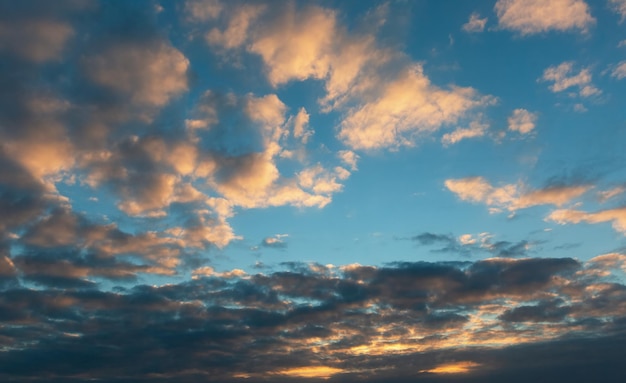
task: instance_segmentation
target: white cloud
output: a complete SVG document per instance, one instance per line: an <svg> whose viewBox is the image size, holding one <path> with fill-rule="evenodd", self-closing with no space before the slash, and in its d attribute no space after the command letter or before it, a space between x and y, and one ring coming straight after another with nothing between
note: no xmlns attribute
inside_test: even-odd
<svg viewBox="0 0 626 383"><path fill-rule="evenodd" d="M552 66L544 70L541 80L552 82L554 83L548 87L553 92L561 92L573 87L577 87L579 95L583 97L588 97L594 95L598 95L602 92L592 84L592 76L588 68L581 69L578 73L575 73L574 68L574 64L571 62L564 62L557 66Z"/></svg>
<svg viewBox="0 0 626 383"><path fill-rule="evenodd" d="M595 24L595 20L590 14L588 5L582 0L498 0L494 7L499 20L500 27L518 32L522 35L535 34L552 30L561 31L578 30L586 33L590 27Z"/></svg>
<svg viewBox="0 0 626 383"><path fill-rule="evenodd" d="M460 179L449 179L445 181L445 186L462 200L477 203L483 203L490 207L490 211L496 213L505 210L513 212L517 210L534 206L550 204L552 205L561 206L582 195L589 190L592 186L584 185L562 186L553 186L542 189L537 189L533 190L522 184L508 184L497 187L490 184L482 177L469 177Z"/></svg>
<svg viewBox="0 0 626 383"><path fill-rule="evenodd" d="M414 135L434 132L446 124L455 123L472 109L489 104L493 99L489 97L482 97L472 88L453 87L449 90L442 89L430 83L429 79L424 75L422 66L417 63L403 70L393 81L385 84L379 96L373 100L351 110L341 124L339 138L351 148L367 150L412 145Z"/></svg>
<svg viewBox="0 0 626 383"><path fill-rule="evenodd" d="M610 222L615 230L626 234L626 207L619 207L621 208L603 210L591 213L572 209L560 209L554 211L546 218L559 224L563 224L572 223L576 224L582 222L593 224L597 223Z"/></svg>
<svg viewBox="0 0 626 383"><path fill-rule="evenodd" d="M472 121L469 128L459 128L454 131L450 133L444 134L442 138L442 143L446 146L456 143L464 139L479 137L484 136L489 126L488 124L482 124L476 121Z"/></svg>
<svg viewBox="0 0 626 383"><path fill-rule="evenodd" d="M508 129L512 131L516 131L522 134L527 134L533 131L535 127L536 119L537 121L537 115L528 111L524 109L515 109L512 114L508 119Z"/></svg>
<svg viewBox="0 0 626 383"><path fill-rule="evenodd" d="M357 169L357 164L359 157L357 154L352 151L348 150L342 150L338 152L338 156L345 165L349 166L352 171L356 171Z"/></svg>
<svg viewBox="0 0 626 383"><path fill-rule="evenodd" d="M626 61L621 61L621 62L617 64L611 73L611 76L618 79L619 80L626 78Z"/></svg>
<svg viewBox="0 0 626 383"><path fill-rule="evenodd" d="M468 22L461 27L465 32L472 33L482 32L484 30L486 23L488 19L486 17L481 19L478 13L475 12L471 14Z"/></svg>

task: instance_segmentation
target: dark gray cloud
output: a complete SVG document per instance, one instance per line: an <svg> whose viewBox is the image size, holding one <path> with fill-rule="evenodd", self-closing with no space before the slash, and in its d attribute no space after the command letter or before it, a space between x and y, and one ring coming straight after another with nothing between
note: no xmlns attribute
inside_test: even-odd
<svg viewBox="0 0 626 383"><path fill-rule="evenodd" d="M0 364L6 366L0 374L3 381L70 379L79 376L109 381L160 379L164 381L237 381L236 376L249 376L250 381L298 381L294 368L319 365L338 369L330 381L375 382L392 378L396 381L451 381L458 377L427 372L456 361L478 366L457 378L466 381L516 381L520 361L530 365L521 376L539 378L541 371L568 373L568 369L577 367L585 346L595 349L604 357L585 361L587 367L602 366L613 372L622 370L612 353L617 345L625 345L626 287L583 275L579 261L565 259L494 259L469 263L396 263L384 267L354 266L338 269L298 263L283 265L289 270L239 277L201 277L191 281L158 287L143 285L106 291L67 278L66 274L41 266L27 265L28 259L20 259L15 263L23 278L55 289L28 289L7 285L0 295L1 345L5 351L0 356ZM555 352L556 363L544 364L535 357L540 352ZM400 349L385 352L385 345L402 345ZM612 382L612 373L597 381ZM460 340L474 351L459 347ZM518 346L511 339L526 339ZM510 339L497 347L501 339ZM472 332L465 328L471 322Z"/></svg>

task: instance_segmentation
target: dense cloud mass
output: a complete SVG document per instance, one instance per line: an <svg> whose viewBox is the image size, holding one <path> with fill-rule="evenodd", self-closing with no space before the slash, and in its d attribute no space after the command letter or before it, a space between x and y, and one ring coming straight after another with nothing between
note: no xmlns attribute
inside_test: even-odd
<svg viewBox="0 0 626 383"><path fill-rule="evenodd" d="M475 61L483 39L509 38L521 44L553 34L588 40L605 19L621 26L626 13L624 0L607 0L602 12L582 0L495 0L485 9L460 9L442 19L455 21L453 33L428 20L436 2L346 2L189 0L181 2L72 0L0 2L0 380L10 382L286 382L309 381L364 382L525 382L530 381L619 382L626 373L619 357L626 344L626 214L622 148L610 151L623 137L624 118L591 129L550 113L551 109L583 113L621 99L614 86L626 77L624 57L602 64L549 55L523 74L502 75L510 63L488 66ZM596 162L583 160L570 174L565 146L575 141L607 156ZM499 76L531 84L531 91L514 82L514 97L499 85ZM550 102L520 102L517 94L541 98ZM491 78L485 83L457 62ZM592 226L615 236L595 237ZM589 133L605 140L589 146ZM593 241L578 237L587 228ZM451 58L461 43L460 58Z"/></svg>
<svg viewBox="0 0 626 383"><path fill-rule="evenodd" d="M145 285L101 291L90 286L57 284L55 289L29 289L16 285L3 290L0 300L2 316L2 379L58 381L86 376L107 381L153 380L259 381L331 376L339 381L384 381L392 369L394 376L421 381L441 381L430 371L439 368L468 368L470 381L519 375L518 363L525 364L524 378L538 377L545 369L582 368L568 357L585 358L584 365L612 370L618 369L616 349L624 346L625 286L611 281L609 275L626 262L607 256L582 264L574 259L498 258L462 263L396 263L382 268L354 265L339 267L314 264L287 263L279 270L264 274L212 275L198 277L192 281L159 287ZM537 351L557 359L547 368L537 356ZM589 358L589 349L601 353ZM573 381L583 381L581 377L572 376Z"/></svg>

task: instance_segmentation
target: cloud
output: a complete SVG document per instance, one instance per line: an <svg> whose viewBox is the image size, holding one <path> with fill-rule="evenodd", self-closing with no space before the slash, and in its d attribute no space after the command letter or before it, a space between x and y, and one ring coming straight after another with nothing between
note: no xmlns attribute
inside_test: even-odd
<svg viewBox="0 0 626 383"><path fill-rule="evenodd" d="M479 13L473 12L470 17L468 22L462 26L462 30L469 33L474 33L483 32L484 29L487 22L487 17L481 19Z"/></svg>
<svg viewBox="0 0 626 383"><path fill-rule="evenodd" d="M626 17L626 1L622 0L609 0L609 4L611 8L613 11L621 16L621 21L623 21Z"/></svg>
<svg viewBox="0 0 626 383"><path fill-rule="evenodd" d="M65 22L49 19L29 19L25 20L0 20L0 52L4 51L8 51L23 59L39 63L52 60L60 60L66 44L70 38L74 36L74 31L72 27Z"/></svg>
<svg viewBox="0 0 626 383"><path fill-rule="evenodd" d="M524 109L515 109L512 114L508 119L508 129L512 131L516 131L522 134L528 134L534 130L537 118L537 115L528 111Z"/></svg>
<svg viewBox="0 0 626 383"><path fill-rule="evenodd" d="M626 187L622 186L618 186L607 190L601 191L598 192L598 199L599 199L601 203L603 203L625 192L626 192Z"/></svg>
<svg viewBox="0 0 626 383"><path fill-rule="evenodd" d="M358 159L360 158L355 152L348 150L342 150L338 152L338 156L345 165L349 166L352 171L356 171L358 169L357 166Z"/></svg>
<svg viewBox="0 0 626 383"><path fill-rule="evenodd" d="M415 136L431 133L446 125L455 123L473 109L487 105L493 100L488 97L481 96L472 88L453 87L449 90L442 89L430 83L429 79L424 75L422 65L415 64L404 70L392 81L383 86L380 94L371 101L350 111L341 124L339 138L352 149L368 150L411 145Z"/></svg>
<svg viewBox="0 0 626 383"><path fill-rule="evenodd" d="M477 370L488 367L490 379L508 381L520 376L519 363L524 360L523 379L548 372L561 378L583 361L583 370L603 366L607 373L620 371L619 351L624 346L623 325L625 286L610 281L611 276L603 273L623 266L623 254L600 255L583 264L570 258L506 259L496 258L471 262L401 262L382 267L354 265L338 267L302 264L252 275L236 270L219 272L209 266L194 268L192 280L160 286L142 285L110 291L95 289L93 285L61 289L11 287L0 294L0 315L5 327L0 338L6 350L0 356L0 363L8 367L0 373L0 378L58 381L79 375L108 381L122 376L135 380L155 379L188 382L198 380L235 382L246 376L253 381L273 381L284 375L292 381L314 377L340 378L346 382L413 381L417 378L436 382L450 379L449 373L462 374L463 381L482 382L486 377ZM582 271L597 270L592 277ZM45 334L46 342L35 341Z"/></svg>
<svg viewBox="0 0 626 383"><path fill-rule="evenodd" d="M90 80L99 85L128 97L132 102L148 106L163 106L171 99L188 90L187 72L189 65L189 60L179 51L167 43L161 41L151 42L144 41L140 43L126 43L118 42L105 47L101 52L88 56L84 60L84 68Z"/></svg>
<svg viewBox="0 0 626 383"><path fill-rule="evenodd" d="M493 186L486 181L483 177L469 177L460 179L449 179L445 181L445 186L462 200L465 201L483 203L490 207L490 211L495 212L499 212L503 209L508 210L513 212L517 210L539 205L552 205L561 206L582 195L592 187L588 185L559 185L551 186L541 189L530 189L523 185L507 184L499 187Z"/></svg>
<svg viewBox="0 0 626 383"><path fill-rule="evenodd" d="M558 31L570 31L577 30L581 32L586 33L590 27L595 24L595 20L590 14L588 5L582 0L498 0L494 7L497 14L500 27L520 33L522 36L546 32L553 30Z"/></svg>
<svg viewBox="0 0 626 383"><path fill-rule="evenodd" d="M619 232L626 233L626 207L618 207L620 208L601 210L592 213L571 209L561 209L553 211L546 219L553 221L559 224L563 224L572 223L577 224L583 222L593 224L607 222L611 222L614 229Z"/></svg>
<svg viewBox="0 0 626 383"><path fill-rule="evenodd" d="M218 0L191 0L185 2L185 11L189 17L190 21L199 22L205 22L209 20L217 18L220 14L223 8L222 3Z"/></svg>
<svg viewBox="0 0 626 383"><path fill-rule="evenodd" d="M446 146L453 144L465 139L471 138L480 137L484 136L489 126L488 124L482 124L476 121L472 121L469 128L458 128L453 132L444 134L442 138L442 143Z"/></svg>
<svg viewBox="0 0 626 383"><path fill-rule="evenodd" d="M481 254L488 253L490 256L507 258L516 257L527 257L529 251L535 243L524 240L514 243L507 241L492 241L493 235L486 233L481 233L476 237L470 234L464 234L457 237L447 234L437 234L426 232L410 238L414 241L426 246L439 245L444 246L431 251L438 253L453 253L464 256L475 256Z"/></svg>
<svg viewBox="0 0 626 383"><path fill-rule="evenodd" d="M592 84L592 77L588 68L582 69L578 74L574 74L574 66L573 62L564 62L557 66L551 66L545 70L541 79L543 81L553 82L553 84L549 87L552 92L561 92L572 87L578 87L578 95L582 97L588 97L601 94L601 91Z"/></svg>
<svg viewBox="0 0 626 383"><path fill-rule="evenodd" d="M611 76L618 79L619 80L626 78L626 61L621 61L621 62L617 64L614 68L611 73Z"/></svg>
<svg viewBox="0 0 626 383"><path fill-rule="evenodd" d="M352 33L339 24L337 11L315 6L299 7L292 3L273 15L261 14L249 25L247 38L238 39L239 46L232 44L228 46L231 50L240 47L261 57L266 69L268 81L275 87L293 81L316 79L324 82L326 94L318 100L324 111L338 110L344 113L337 136L352 150L369 150L411 145L417 136L434 132L444 125L456 123L474 109L491 104L495 98L480 95L474 88L450 86L446 90L433 85L425 75L421 64L407 62L406 56L394 50L379 46L373 33ZM231 16L229 23L237 16Z"/></svg>
<svg viewBox="0 0 626 383"><path fill-rule="evenodd" d="M287 247L287 243L282 239L288 236L284 234L280 235L281 234L271 237L267 237L262 240L261 245L262 246L267 248L284 249Z"/></svg>

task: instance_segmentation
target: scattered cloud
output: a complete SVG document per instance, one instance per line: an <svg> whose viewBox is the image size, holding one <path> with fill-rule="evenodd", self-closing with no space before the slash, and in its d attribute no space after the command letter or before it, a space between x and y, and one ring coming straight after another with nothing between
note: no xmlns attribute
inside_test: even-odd
<svg viewBox="0 0 626 383"><path fill-rule="evenodd" d="M619 80L626 78L626 61L622 61L616 65L613 69L611 73L611 76L618 79Z"/></svg>
<svg viewBox="0 0 626 383"><path fill-rule="evenodd" d="M600 210L596 212L588 212L572 209L559 209L552 212L546 219L561 224L565 224L570 223L577 224L582 222L592 224L607 222L611 222L614 229L619 232L626 233L626 207L619 207L619 208Z"/></svg>
<svg viewBox="0 0 626 383"><path fill-rule="evenodd" d="M289 236L286 234L279 234L274 236L264 238L261 243L261 246L268 248L283 249L287 248L287 242L283 239Z"/></svg>
<svg viewBox="0 0 626 383"><path fill-rule="evenodd" d="M515 109L512 114L508 119L508 130L519 132L521 134L527 134L531 133L534 129L536 125L537 117L537 113L532 113L524 109Z"/></svg>
<svg viewBox="0 0 626 383"><path fill-rule="evenodd" d="M623 21L626 17L626 1L624 0L608 0L611 8L613 11L621 16L621 21Z"/></svg>
<svg viewBox="0 0 626 383"><path fill-rule="evenodd" d="M590 27L594 25L596 21L590 13L588 5L582 0L498 0L494 7L498 18L500 28L511 30L519 33L523 36L551 31L571 31L575 30L586 33Z"/></svg>
<svg viewBox="0 0 626 383"><path fill-rule="evenodd" d="M553 82L553 84L549 87L551 91L556 93L564 91L572 87L578 87L578 95L582 97L588 97L601 94L601 91L592 84L592 76L588 68L581 69L576 75L573 62L564 62L557 66L551 66L545 70L541 79L543 81Z"/></svg>
<svg viewBox="0 0 626 383"><path fill-rule="evenodd" d="M486 17L481 19L479 13L473 12L470 17L468 22L462 26L462 30L469 33L476 33L483 32L488 19Z"/></svg>
<svg viewBox="0 0 626 383"><path fill-rule="evenodd" d="M469 128L458 128L452 132L444 134L442 138L442 143L446 146L457 143L462 140L466 139L471 138L481 137L485 135L490 125L480 123L476 121L472 121Z"/></svg>
<svg viewBox="0 0 626 383"><path fill-rule="evenodd" d="M542 189L532 189L522 184L508 184L501 186L493 186L486 180L482 177L469 177L460 179L449 179L445 181L445 186L462 200L477 203L483 203L490 207L491 212L499 212L506 210L513 212L517 210L539 205L550 205L561 206L568 203L574 199L579 197L591 189L591 185L559 185L549 186Z"/></svg>

